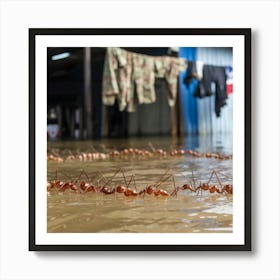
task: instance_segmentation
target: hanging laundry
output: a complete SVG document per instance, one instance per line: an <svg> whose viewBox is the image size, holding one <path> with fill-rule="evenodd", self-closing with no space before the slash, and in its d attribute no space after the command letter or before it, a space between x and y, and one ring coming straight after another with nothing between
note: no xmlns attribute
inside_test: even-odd
<svg viewBox="0 0 280 280"><path fill-rule="evenodd" d="M220 66L204 65L202 61L192 62L188 61L188 68L184 82L188 88L192 82L193 85L193 79L197 80L195 87L193 87L193 96L200 98L203 98L215 94L215 112L217 117L220 117L221 108L226 105L227 93L227 83L226 67ZM215 92L213 92L212 87L212 83L215 83Z"/></svg>
<svg viewBox="0 0 280 280"><path fill-rule="evenodd" d="M132 58L131 53L119 48L108 48L106 54L104 63L103 78L103 104L113 106L117 98L119 106L119 110L122 111L127 107L127 103L131 102L131 99L133 95L133 87L131 72L132 74Z"/></svg>
<svg viewBox="0 0 280 280"><path fill-rule="evenodd" d="M227 78L226 82L227 86L227 93L228 95L233 93L233 68L231 66L227 66L229 67L226 67L226 72Z"/></svg>
<svg viewBox="0 0 280 280"><path fill-rule="evenodd" d="M186 75L184 79L184 82L189 89L190 89L190 85L192 85L191 90L193 96L202 98L201 97L200 88L201 87L200 82L202 80L203 76L203 65L204 65L202 61L198 61L194 62L189 61L188 63L188 67L186 73Z"/></svg>
<svg viewBox="0 0 280 280"><path fill-rule="evenodd" d="M203 67L204 63L201 61L191 62L193 61L188 61L188 67L186 73L185 80L184 78L184 83L188 86L190 82L191 82L193 78L198 80L200 81L203 77Z"/></svg>
<svg viewBox="0 0 280 280"><path fill-rule="evenodd" d="M196 62L190 61L188 61L188 66L184 80L184 84L185 83L187 87L189 86L193 79L197 79L197 75Z"/></svg>
<svg viewBox="0 0 280 280"><path fill-rule="evenodd" d="M220 117L221 109L222 107L226 105L227 94L226 79L226 74L225 67L221 66L204 65L203 70L203 77L200 84L200 98L207 96L211 96L211 95L215 94L215 112L217 117ZM211 88L212 83L215 83L215 92L212 91L212 86Z"/></svg>
<svg viewBox="0 0 280 280"><path fill-rule="evenodd" d="M180 72L185 71L187 67L187 63L186 60L180 58L165 56L163 57L156 57L154 58L155 70L155 76L158 78L165 78L166 81L168 86L169 92L168 102L169 106L174 106L176 101L177 93L177 88L178 76Z"/></svg>
<svg viewBox="0 0 280 280"><path fill-rule="evenodd" d="M136 91L139 104L148 104L156 102L156 94L154 85L155 81L154 62L153 58L146 55L142 55L137 53L132 54L133 59L133 63L132 82L134 82L136 87ZM133 101L128 108L128 111L135 111L136 101L133 96Z"/></svg>
<svg viewBox="0 0 280 280"><path fill-rule="evenodd" d="M187 63L185 59L166 56L151 56L134 53L118 48L108 48L104 63L103 84L103 104L112 106L118 99L119 108L120 112L126 109L129 113L135 111L136 104L149 104L156 101L155 85L155 78L165 78L170 92L168 99L169 106L174 106L177 94L177 80L179 73L187 68ZM135 92L137 96L133 96Z"/></svg>

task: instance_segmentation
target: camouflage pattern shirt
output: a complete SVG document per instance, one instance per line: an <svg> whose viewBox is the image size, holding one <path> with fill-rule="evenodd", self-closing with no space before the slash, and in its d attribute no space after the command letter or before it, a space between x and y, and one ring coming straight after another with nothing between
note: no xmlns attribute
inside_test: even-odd
<svg viewBox="0 0 280 280"><path fill-rule="evenodd" d="M154 84L155 82L155 78L165 78L169 88L169 93L168 102L171 107L175 105L177 93L177 80L179 73L187 68L187 63L185 59L166 56L151 56L130 52L120 48L107 48L107 51L104 64L103 82L102 87L102 97L104 105L114 105L115 101L118 100L119 111L124 111L125 109L129 112L134 112L137 104L148 104L156 102L156 96Z"/></svg>

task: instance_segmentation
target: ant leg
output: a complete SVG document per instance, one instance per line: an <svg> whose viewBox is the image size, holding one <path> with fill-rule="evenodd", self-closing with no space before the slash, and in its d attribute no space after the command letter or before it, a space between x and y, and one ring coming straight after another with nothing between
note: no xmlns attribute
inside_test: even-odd
<svg viewBox="0 0 280 280"><path fill-rule="evenodd" d="M177 196L176 187L174 176L172 176L173 185L174 189L171 193L170 196L171 196L175 195L175 191L176 192L176 196Z"/></svg>
<svg viewBox="0 0 280 280"><path fill-rule="evenodd" d="M172 176L172 178L174 190L176 189L176 185L174 176ZM176 195L177 197L177 193L176 191Z"/></svg>
<svg viewBox="0 0 280 280"><path fill-rule="evenodd" d="M101 171L97 171L97 173L95 177L93 178L96 178L99 174L101 177L102 178L98 181L103 180L105 180L105 182L108 180L103 174Z"/></svg>
<svg viewBox="0 0 280 280"><path fill-rule="evenodd" d="M127 183L126 184L127 187L130 185L134 176L135 175L131 175L130 181Z"/></svg>
<svg viewBox="0 0 280 280"><path fill-rule="evenodd" d="M189 190L193 191L191 192L195 192L199 189L199 185L197 188L197 185L196 178L195 178L193 170L192 171L192 176L191 180L189 180L191 187Z"/></svg>
<svg viewBox="0 0 280 280"><path fill-rule="evenodd" d="M110 179L107 179L105 183L102 187L103 188L108 185L108 184L112 182L112 181L118 173L122 171L124 169L120 168L119 168Z"/></svg>
<svg viewBox="0 0 280 280"><path fill-rule="evenodd" d="M86 173L85 173L84 169L82 169L79 175L75 181L76 183L79 179L80 181L80 179L83 174L86 174L86 175L88 179L89 181L89 179Z"/></svg>
<svg viewBox="0 0 280 280"><path fill-rule="evenodd" d="M167 173L171 170L169 166L166 171L161 177L159 181L160 182L155 183L154 186L156 188L157 188L163 183L170 179L172 176L173 178L173 183L174 185L174 180L173 171L172 174L167 175ZM165 178L163 177L166 176Z"/></svg>
<svg viewBox="0 0 280 280"><path fill-rule="evenodd" d="M192 171L192 177L193 187L192 185L193 189L196 189L196 183L193 170Z"/></svg>
<svg viewBox="0 0 280 280"><path fill-rule="evenodd" d="M180 187L176 187L172 193L171 192L170 196L176 196L177 199L177 194L179 191L180 189L181 191Z"/></svg>
<svg viewBox="0 0 280 280"><path fill-rule="evenodd" d="M145 198L145 196L148 185L146 185L146 186L143 193L143 198Z"/></svg>
<svg viewBox="0 0 280 280"><path fill-rule="evenodd" d="M176 196L177 199L177 194L180 189L180 187L176 187L175 180L174 176L172 174L173 187L174 185L174 191L169 195L172 196Z"/></svg>
<svg viewBox="0 0 280 280"><path fill-rule="evenodd" d="M210 183L214 174L217 176L216 172L217 171L213 170L209 179L207 183L208 185Z"/></svg>
<svg viewBox="0 0 280 280"><path fill-rule="evenodd" d="M138 193L137 188L134 174L131 176L133 176L133 180L135 189Z"/></svg>
<svg viewBox="0 0 280 280"><path fill-rule="evenodd" d="M214 169L213 172L215 175L218 181L221 188L222 190L222 186L223 187L219 177L217 174L217 173Z"/></svg>
<svg viewBox="0 0 280 280"><path fill-rule="evenodd" d="M125 183L127 187L129 186L132 180L133 180L134 185L136 192L137 190L137 188L134 174L131 175L131 179L130 179L129 183L127 183L125 175L123 171L122 169L122 171Z"/></svg>
<svg viewBox="0 0 280 280"><path fill-rule="evenodd" d="M150 141L148 144L152 151L154 153L156 150Z"/></svg>
<svg viewBox="0 0 280 280"><path fill-rule="evenodd" d="M223 192L223 188L224 188L222 183L221 182L220 177L219 179L218 173L229 179L232 179L232 177L226 175L220 172L216 171L215 170L215 174L217 178L221 188L220 191L220 193L224 193L225 192L227 196L228 199L228 195L227 191L224 190Z"/></svg>
<svg viewBox="0 0 280 280"><path fill-rule="evenodd" d="M181 175L185 177L190 185L192 186L193 182L194 181L190 179L181 172Z"/></svg>
<svg viewBox="0 0 280 280"><path fill-rule="evenodd" d="M134 175L131 175L130 179L128 183L127 182L125 175L123 171L123 169L121 170L123 175L123 176L126 187L127 187L131 184L132 180L133 178L134 180Z"/></svg>
<svg viewBox="0 0 280 280"><path fill-rule="evenodd" d="M159 182L154 185L154 187L158 188L161 184L165 182L173 176L171 173L170 175L169 175L165 178Z"/></svg>
<svg viewBox="0 0 280 280"><path fill-rule="evenodd" d="M90 181L89 177L87 173L84 169L83 169L82 171L83 173L86 177L88 181L89 183Z"/></svg>
<svg viewBox="0 0 280 280"><path fill-rule="evenodd" d="M156 187L156 188L160 186L163 182L167 181L172 175L171 174L167 177L164 179L163 179L167 174L170 170L170 168L167 168L166 172L161 176L158 182L153 185Z"/></svg>
<svg viewBox="0 0 280 280"><path fill-rule="evenodd" d="M121 170L124 180L126 187L127 185L126 177L124 173L124 169L122 168Z"/></svg>

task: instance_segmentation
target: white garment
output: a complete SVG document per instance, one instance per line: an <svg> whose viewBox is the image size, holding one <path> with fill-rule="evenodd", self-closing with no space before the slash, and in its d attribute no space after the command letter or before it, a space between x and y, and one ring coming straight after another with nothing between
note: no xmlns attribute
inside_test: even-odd
<svg viewBox="0 0 280 280"><path fill-rule="evenodd" d="M203 65L204 65L203 61L196 61L196 65L197 77L198 80L202 80L203 76Z"/></svg>

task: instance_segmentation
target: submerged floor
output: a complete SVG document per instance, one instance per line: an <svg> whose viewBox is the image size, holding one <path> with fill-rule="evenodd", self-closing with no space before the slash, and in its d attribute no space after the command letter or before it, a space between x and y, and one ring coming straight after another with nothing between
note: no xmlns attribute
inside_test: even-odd
<svg viewBox="0 0 280 280"><path fill-rule="evenodd" d="M67 191L63 193L55 191L48 192L47 232L73 232L77 233L90 232L137 232L142 233L149 232L153 233L168 232L232 232L232 225L233 217L232 213L233 203L231 195L213 194L206 192L199 194L186 190L178 192L177 197L162 198L147 195L133 198L126 197L122 194L105 195L101 193L92 193L80 194ZM71 180L78 177L83 169L92 180L98 170L107 178L111 178L120 167L125 169L124 175L128 182L133 174L136 182L131 184L131 188L144 189L148 184L159 182L166 172L174 175L176 186L181 186L187 182L192 182L196 184L207 182L213 170L219 171L221 182L232 184L232 160L220 160L212 158L195 158L184 155L180 157L154 158L150 159L126 158L111 159L99 161L72 161L60 163L48 161L48 180L52 180L57 175L62 180ZM151 147L168 149L173 148L194 148L193 143L197 140L181 141L175 141L169 138L156 138L150 139L145 138L141 139L131 139L126 142L120 140L100 142L48 142L48 152L53 151L58 154L86 151L92 149L99 150L122 149L126 147L141 148L145 147L149 149ZM223 143L205 142L195 148L200 152L219 152L232 153L231 146L223 146ZM159 186L170 193L174 190L174 184L171 177ZM112 188L118 183L125 183L121 172L116 175L111 184ZM213 178L212 183L218 184L217 178Z"/></svg>

